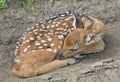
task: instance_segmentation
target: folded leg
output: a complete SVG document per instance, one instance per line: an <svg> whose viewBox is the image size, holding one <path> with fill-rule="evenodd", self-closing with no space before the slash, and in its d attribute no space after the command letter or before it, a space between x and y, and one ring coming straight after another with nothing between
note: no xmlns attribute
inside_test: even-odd
<svg viewBox="0 0 120 82"><path fill-rule="evenodd" d="M37 74L42 74L48 72L49 72L58 68L59 68L69 65L74 64L79 62L78 59L72 58L67 58L69 59L59 60L55 60L44 65L37 67L36 68Z"/></svg>
<svg viewBox="0 0 120 82"><path fill-rule="evenodd" d="M62 60L52 60L56 57L55 56L53 53L41 51L37 51L33 53L29 52L23 56L21 57L19 57L20 63L13 66L12 71L16 76L23 77L30 77L34 76L48 72L49 72L58 68L72 64L79 62L79 59L74 58L70 58ZM42 54L44 55L41 55Z"/></svg>
<svg viewBox="0 0 120 82"><path fill-rule="evenodd" d="M48 63L44 64L40 66L36 66L35 64L33 65L29 64L25 64L19 65L17 66L16 71L17 69L20 71L15 72L15 76L16 75L20 77L27 77L25 78L34 76L38 75L43 74L47 72L49 72L58 68L59 68L69 65L74 64L78 62L79 62L79 60L74 58L67 58L69 59L59 60L55 60Z"/></svg>
<svg viewBox="0 0 120 82"><path fill-rule="evenodd" d="M36 68L35 67L39 65L42 65L53 60L55 58L55 54L51 52L38 50L36 50L33 52L31 51L23 55L18 55L20 56L16 57L16 60L19 61L18 63L13 66L12 71L16 76L23 77L28 77L38 74L36 72Z"/></svg>

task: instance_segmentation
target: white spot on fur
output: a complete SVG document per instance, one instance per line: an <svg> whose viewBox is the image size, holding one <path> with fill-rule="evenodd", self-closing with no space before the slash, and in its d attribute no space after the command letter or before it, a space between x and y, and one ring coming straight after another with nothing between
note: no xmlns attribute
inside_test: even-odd
<svg viewBox="0 0 120 82"><path fill-rule="evenodd" d="M52 28L56 26L52 25L51 25Z"/></svg>
<svg viewBox="0 0 120 82"><path fill-rule="evenodd" d="M35 32L33 33L37 35L39 33Z"/></svg>
<svg viewBox="0 0 120 82"><path fill-rule="evenodd" d="M51 43L52 39L53 38L48 38L48 42L49 40Z"/></svg>
<svg viewBox="0 0 120 82"><path fill-rule="evenodd" d="M33 40L34 40L34 37L31 37L28 39Z"/></svg>
<svg viewBox="0 0 120 82"><path fill-rule="evenodd" d="M76 30L76 17L73 15L74 20L72 24Z"/></svg>
<svg viewBox="0 0 120 82"><path fill-rule="evenodd" d="M49 48L50 49L45 49L48 51L52 52L53 50Z"/></svg>
<svg viewBox="0 0 120 82"><path fill-rule="evenodd" d="M43 34L38 34L41 36Z"/></svg>
<svg viewBox="0 0 120 82"><path fill-rule="evenodd" d="M35 43L36 46L38 46L42 43Z"/></svg>
<svg viewBox="0 0 120 82"><path fill-rule="evenodd" d="M61 16L65 16L65 14L61 14Z"/></svg>
<svg viewBox="0 0 120 82"><path fill-rule="evenodd" d="M45 40L41 40L42 43L46 43L46 41Z"/></svg>
<svg viewBox="0 0 120 82"><path fill-rule="evenodd" d="M38 24L37 22L36 26L40 25Z"/></svg>
<svg viewBox="0 0 120 82"><path fill-rule="evenodd" d="M64 31L67 31L67 29L64 29Z"/></svg>
<svg viewBox="0 0 120 82"><path fill-rule="evenodd" d="M64 26L67 27L69 27L69 25Z"/></svg>
<svg viewBox="0 0 120 82"><path fill-rule="evenodd" d="M72 18L74 17L70 17L65 19L67 21L71 19Z"/></svg>
<svg viewBox="0 0 120 82"><path fill-rule="evenodd" d="M57 27L59 24L56 24Z"/></svg>
<svg viewBox="0 0 120 82"><path fill-rule="evenodd" d="M57 28L57 30L64 30L64 28Z"/></svg>
<svg viewBox="0 0 120 82"><path fill-rule="evenodd" d="M30 42L30 40L26 40L25 42Z"/></svg>
<svg viewBox="0 0 120 82"><path fill-rule="evenodd" d="M58 35L59 40L60 39L64 39L64 36L62 35Z"/></svg>
<svg viewBox="0 0 120 82"><path fill-rule="evenodd" d="M54 49L53 52L56 53L57 51L57 49Z"/></svg>
<svg viewBox="0 0 120 82"><path fill-rule="evenodd" d="M53 22L54 25L56 22Z"/></svg>
<svg viewBox="0 0 120 82"><path fill-rule="evenodd" d="M71 30L74 30L76 28L71 28Z"/></svg>
<svg viewBox="0 0 120 82"><path fill-rule="evenodd" d="M58 49L61 49L61 46L59 44Z"/></svg>
<svg viewBox="0 0 120 82"><path fill-rule="evenodd" d="M24 53L29 49L25 48L24 51Z"/></svg>
<svg viewBox="0 0 120 82"><path fill-rule="evenodd" d="M21 43L25 44L27 42L25 41Z"/></svg>
<svg viewBox="0 0 120 82"><path fill-rule="evenodd" d="M16 58L14 60L15 63L19 64L20 63L20 59Z"/></svg>
<svg viewBox="0 0 120 82"><path fill-rule="evenodd" d="M42 47L44 46L39 46L40 49L44 48Z"/></svg>
<svg viewBox="0 0 120 82"><path fill-rule="evenodd" d="M40 40L41 39L40 36L37 36L37 39Z"/></svg>
<svg viewBox="0 0 120 82"><path fill-rule="evenodd" d="M62 33L65 35L67 35L67 32Z"/></svg>
<svg viewBox="0 0 120 82"><path fill-rule="evenodd" d="M41 31L44 29L39 29Z"/></svg>
<svg viewBox="0 0 120 82"><path fill-rule="evenodd" d="M33 28L35 27L31 27L31 30L35 29Z"/></svg>
<svg viewBox="0 0 120 82"><path fill-rule="evenodd" d="M51 23L52 20L49 20L48 23Z"/></svg>
<svg viewBox="0 0 120 82"><path fill-rule="evenodd" d="M47 46L47 44L42 44L45 46Z"/></svg>
<svg viewBox="0 0 120 82"><path fill-rule="evenodd" d="M68 23L63 23L64 26L68 25L66 24Z"/></svg>
<svg viewBox="0 0 120 82"><path fill-rule="evenodd" d="M39 30L37 29L32 30L35 32Z"/></svg>
<svg viewBox="0 0 120 82"><path fill-rule="evenodd" d="M14 47L17 49L18 49L18 46Z"/></svg>
<svg viewBox="0 0 120 82"><path fill-rule="evenodd" d="M47 28L51 27L49 26L45 27Z"/></svg>
<svg viewBox="0 0 120 82"><path fill-rule="evenodd" d="M54 45L54 43L51 43L50 46L53 47Z"/></svg>
<svg viewBox="0 0 120 82"><path fill-rule="evenodd" d="M62 44L62 41L60 41L60 44Z"/></svg>
<svg viewBox="0 0 120 82"><path fill-rule="evenodd" d="M62 22L57 22L57 24L60 24Z"/></svg>
<svg viewBox="0 0 120 82"><path fill-rule="evenodd" d="M31 46L32 45L28 45L27 48L30 48Z"/></svg>

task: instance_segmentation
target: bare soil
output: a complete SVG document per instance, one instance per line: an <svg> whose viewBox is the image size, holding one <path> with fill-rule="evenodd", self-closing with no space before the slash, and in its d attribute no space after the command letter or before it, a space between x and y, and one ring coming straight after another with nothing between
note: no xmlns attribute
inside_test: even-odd
<svg viewBox="0 0 120 82"><path fill-rule="evenodd" d="M55 0L54 4L46 0L47 1L41 0L34 0L36 10L34 13L30 10L25 10L21 5L22 0L7 0L6 9L1 9L0 12L0 82L120 82L120 0ZM58 69L49 73L48 73L30 78L25 79L14 76L11 72L11 67L13 66L13 62L14 54L13 54L15 46L15 43L17 40L29 27L34 26L37 21L40 21L48 17L61 12L67 11L70 10L77 12L82 12L89 15L101 20L105 23L107 29L107 33L105 37L105 39L106 47L104 52L93 54L88 55L87 57L83 59L77 64Z"/></svg>

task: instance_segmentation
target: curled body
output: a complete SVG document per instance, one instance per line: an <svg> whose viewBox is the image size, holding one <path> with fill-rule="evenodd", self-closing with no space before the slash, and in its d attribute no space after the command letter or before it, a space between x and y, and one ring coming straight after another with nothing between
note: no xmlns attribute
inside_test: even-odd
<svg viewBox="0 0 120 82"><path fill-rule="evenodd" d="M76 18L75 14L74 14L70 12L65 12L52 17L42 22L37 23L35 26L35 27L30 28L27 33L26 33L20 38L18 42L17 41L18 46L16 46L15 55L16 56L14 60L15 63L17 63L13 66L12 71L16 76L23 77L30 77L48 72L61 67L65 66L69 64L73 64L78 62L79 61L72 57L79 53L88 53L99 52L103 50L105 46L103 41L102 39L104 35L105 34L99 35L101 33L105 33L103 32L105 31L100 29L104 28L101 23L99 26L100 21L96 21L98 20L92 18L95 23L89 23L89 20L83 16L82 17L78 15L78 18ZM57 56L62 56L66 59L60 60L56 59ZM80 26L77 25L78 22L82 22L84 25L84 27ZM99 36L101 37L99 41L95 41L96 39L94 38L98 37ZM102 43L101 49L94 48L101 45ZM89 24L92 24L92 27L90 27L91 25ZM93 30L96 29L95 31ZM95 42L90 42L93 41Z"/></svg>

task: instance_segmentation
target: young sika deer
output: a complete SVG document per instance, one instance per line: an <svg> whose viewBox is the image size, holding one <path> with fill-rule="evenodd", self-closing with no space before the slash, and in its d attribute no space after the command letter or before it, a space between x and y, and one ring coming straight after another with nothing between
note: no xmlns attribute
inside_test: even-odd
<svg viewBox="0 0 120 82"><path fill-rule="evenodd" d="M93 45L96 47L99 45L101 45L102 38L104 34L104 33L104 29L99 31L91 31L95 29L93 27L96 25L98 25L99 29L104 28L104 24L103 26L99 25L99 22L102 23L99 21L94 23L91 25L85 26L88 24L89 20L88 18L83 15L76 15L70 12L65 12L52 17L51 17L45 21L37 24L36 26L31 28L32 29L28 29L28 33L27 33L17 42L18 46L16 46L16 48L15 53L16 57L14 60L16 64L13 66L12 71L16 76L23 77L31 77L36 75L45 73L53 70L57 68L65 66L69 64L73 64L78 62L79 61L77 57L77 59L72 57L73 56L79 53L91 53L90 51L95 52L99 52L103 50L104 49L104 45L101 46L101 49L97 48L97 50L91 50L94 49L95 49ZM68 59L59 60L55 58L59 57L60 55L61 56ZM100 40L98 41L97 42L96 39L99 35ZM94 22L94 20L97 21L96 19L91 18ZM103 33L100 37L99 33ZM94 39L95 40L94 42L90 42ZM90 46L94 48L91 49L90 48L89 50ZM67 58L67 57L71 57L71 58Z"/></svg>

